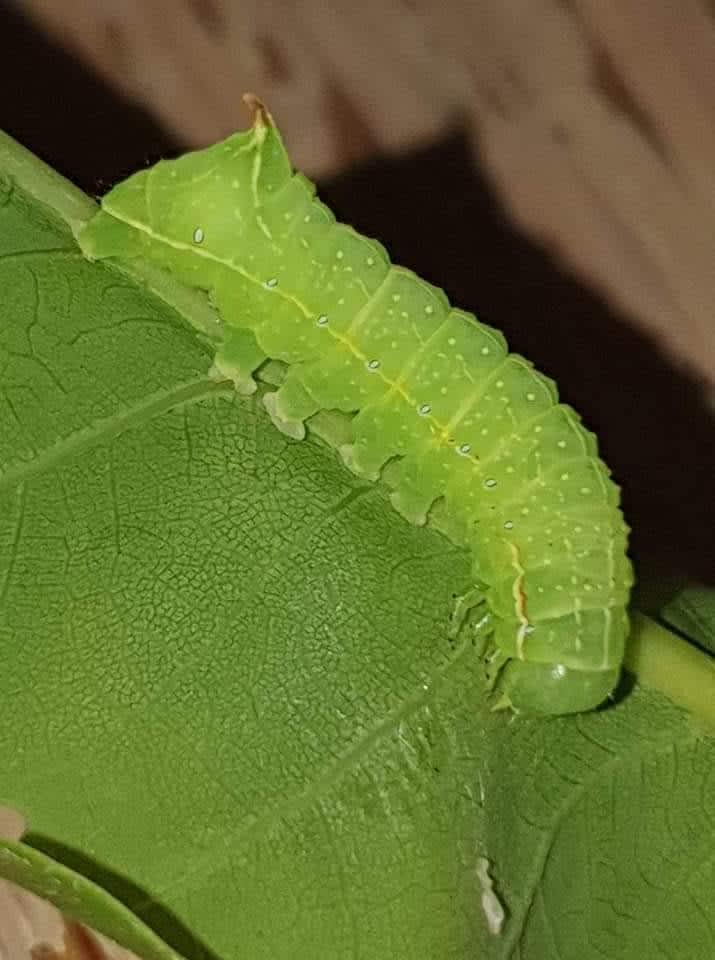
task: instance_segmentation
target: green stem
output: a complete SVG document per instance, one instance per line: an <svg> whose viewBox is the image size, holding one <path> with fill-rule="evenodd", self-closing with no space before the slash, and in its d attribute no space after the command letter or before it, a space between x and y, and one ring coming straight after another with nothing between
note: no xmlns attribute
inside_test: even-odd
<svg viewBox="0 0 715 960"><path fill-rule="evenodd" d="M98 206L82 191L47 165L7 134L0 130L0 170L7 175L26 192L55 211L70 227L74 232L96 212Z"/></svg>
<svg viewBox="0 0 715 960"><path fill-rule="evenodd" d="M660 691L677 704L692 712L710 730L715 729L715 660L697 648L649 618L639 613L633 613L632 618L632 628L626 651L625 668L635 676L640 684Z"/></svg>

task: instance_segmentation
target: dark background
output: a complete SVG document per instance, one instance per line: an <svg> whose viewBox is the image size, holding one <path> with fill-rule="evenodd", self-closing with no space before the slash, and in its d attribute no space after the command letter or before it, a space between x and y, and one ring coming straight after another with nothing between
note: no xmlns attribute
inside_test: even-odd
<svg viewBox="0 0 715 960"><path fill-rule="evenodd" d="M562 398L575 407L600 438L601 451L623 489L623 506L632 531L632 551L643 582L668 586L686 577L715 584L713 481L715 474L715 429L699 385L669 363L648 340L594 294L557 268L547 255L509 225L488 185L474 166L465 138L458 132L433 147L395 159L379 159L320 185L320 194L341 219L385 243L394 261L404 264L445 289L453 303L476 312L481 319L503 330L513 350L523 354L559 383ZM15 11L0 4L0 127L88 192L97 195L139 167L180 151L182 146L162 131L146 113L121 99L78 62L40 35Z"/></svg>

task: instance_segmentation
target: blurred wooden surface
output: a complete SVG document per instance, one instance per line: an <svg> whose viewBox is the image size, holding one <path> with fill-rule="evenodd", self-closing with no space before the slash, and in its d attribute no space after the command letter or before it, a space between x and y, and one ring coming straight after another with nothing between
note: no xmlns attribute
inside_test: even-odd
<svg viewBox="0 0 715 960"><path fill-rule="evenodd" d="M94 933L82 925L67 919L48 902L10 883L0 880L0 960L135 960L135 955L119 947L111 941ZM0 839L15 841L21 839L25 828L24 820L16 811L0 806Z"/></svg>
<svg viewBox="0 0 715 960"><path fill-rule="evenodd" d="M519 223L711 384L715 382L715 340L712 321L715 284L715 22L705 0L515 0L334 0L125 0L18 0L48 31L82 55L125 94L146 104L188 146L209 143L246 124L239 97L244 90L254 90L269 103L285 134L296 166L315 176L326 176L372 153L399 150L429 140L460 120L470 125L475 151L497 184L506 206Z"/></svg>

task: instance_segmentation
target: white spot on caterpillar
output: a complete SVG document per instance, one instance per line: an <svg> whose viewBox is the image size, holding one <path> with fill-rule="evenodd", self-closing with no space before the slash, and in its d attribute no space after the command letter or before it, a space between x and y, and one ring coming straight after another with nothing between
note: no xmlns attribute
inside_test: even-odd
<svg viewBox="0 0 715 960"><path fill-rule="evenodd" d="M419 415L424 416L428 415L431 411L431 407L429 403L424 403L419 406L418 411Z"/></svg>
<svg viewBox="0 0 715 960"><path fill-rule="evenodd" d="M448 345L453 346L456 344L456 338L452 337L450 337L447 342L448 342Z"/></svg>
<svg viewBox="0 0 715 960"><path fill-rule="evenodd" d="M424 309L425 314L430 315L434 312L434 308L430 305L426 305Z"/></svg>
<svg viewBox="0 0 715 960"><path fill-rule="evenodd" d="M535 399L535 394L534 394L530 392L526 394L526 399L529 401L534 401Z"/></svg>
<svg viewBox="0 0 715 960"><path fill-rule="evenodd" d="M370 257L367 258L366 263L369 266L373 266L375 262L374 258L370 256Z"/></svg>
<svg viewBox="0 0 715 960"><path fill-rule="evenodd" d="M401 299L401 298L400 294L393 294L392 296L392 300L394 303L398 303Z"/></svg>
<svg viewBox="0 0 715 960"><path fill-rule="evenodd" d="M485 346L481 348L481 354L485 356L489 354L490 352L490 348L486 346Z"/></svg>
<svg viewBox="0 0 715 960"><path fill-rule="evenodd" d="M275 288L278 284L278 279L274 277L267 280L264 285L267 288Z"/></svg>
<svg viewBox="0 0 715 960"><path fill-rule="evenodd" d="M493 882L489 874L489 861L481 856L477 861L476 872L482 890L481 901L482 909L486 919L488 929L491 934L497 936L501 933L506 916L504 907L494 891Z"/></svg>
<svg viewBox="0 0 715 960"><path fill-rule="evenodd" d="M464 443L457 447L457 453L462 456L465 456L469 454L471 450L471 445L467 443Z"/></svg>
<svg viewBox="0 0 715 960"><path fill-rule="evenodd" d="M591 493L591 489L587 487L583 487L580 489L580 493L584 495L587 495Z"/></svg>
<svg viewBox="0 0 715 960"><path fill-rule="evenodd" d="M199 244L203 242L204 238L204 232L201 227L197 227L194 231L192 239L193 239L193 242Z"/></svg>
<svg viewBox="0 0 715 960"><path fill-rule="evenodd" d="M566 441L564 440L560 440L559 442L558 440L557 446L562 449L566 447Z"/></svg>
<svg viewBox="0 0 715 960"><path fill-rule="evenodd" d="M237 179L233 179L231 183L232 188L237 190L240 186L240 181Z"/></svg>
<svg viewBox="0 0 715 960"><path fill-rule="evenodd" d="M489 478L484 481L484 486L491 489L492 488L496 487L497 483L496 479L490 478Z"/></svg>
<svg viewBox="0 0 715 960"><path fill-rule="evenodd" d="M569 474L567 473L563 473L562 475L561 473L560 479L563 481L565 481L569 479Z"/></svg>
<svg viewBox="0 0 715 960"><path fill-rule="evenodd" d="M378 369L380 365L380 360L374 359L369 361L366 365L369 371L374 371Z"/></svg>
<svg viewBox="0 0 715 960"><path fill-rule="evenodd" d="M504 385L504 381L502 380L498 380L495 385L498 389L501 389Z"/></svg>
<svg viewBox="0 0 715 960"><path fill-rule="evenodd" d="M344 258L344 253L341 249L336 252L336 258L339 260Z"/></svg>
<svg viewBox="0 0 715 960"><path fill-rule="evenodd" d="M504 522L504 528L508 530L509 530L513 529L514 525L513 521L509 520Z"/></svg>
<svg viewBox="0 0 715 960"><path fill-rule="evenodd" d="M325 326L328 322L328 316L323 314L318 317L316 323L321 326Z"/></svg>

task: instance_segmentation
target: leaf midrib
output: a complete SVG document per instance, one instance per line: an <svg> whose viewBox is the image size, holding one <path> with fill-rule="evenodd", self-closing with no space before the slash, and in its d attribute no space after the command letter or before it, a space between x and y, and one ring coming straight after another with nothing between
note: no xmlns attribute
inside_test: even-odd
<svg viewBox="0 0 715 960"><path fill-rule="evenodd" d="M199 401L206 398L219 395L234 395L228 382L218 382L202 377L182 384L165 391L159 391L126 408L121 412L79 430L74 431L55 443L40 450L31 460L9 467L0 474L0 495L15 486L56 467L91 448L101 445L127 431L147 423L180 404Z"/></svg>

